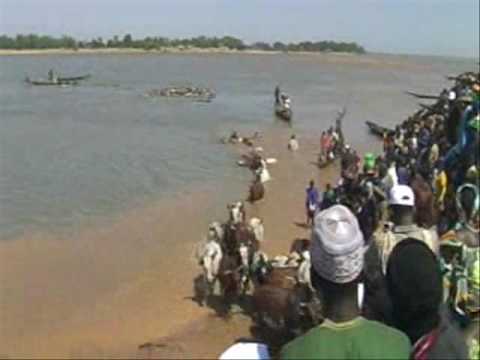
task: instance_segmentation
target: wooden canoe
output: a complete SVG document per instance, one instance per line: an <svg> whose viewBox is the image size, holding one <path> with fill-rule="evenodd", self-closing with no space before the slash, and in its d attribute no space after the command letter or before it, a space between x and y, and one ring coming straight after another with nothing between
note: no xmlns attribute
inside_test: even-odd
<svg viewBox="0 0 480 360"><path fill-rule="evenodd" d="M286 107L282 105L275 105L274 111L276 116L283 120L290 122L292 119L293 113L291 109Z"/></svg>
<svg viewBox="0 0 480 360"><path fill-rule="evenodd" d="M365 123L373 134L383 138L383 135L386 131L389 135L390 134L394 133L394 130L381 126L375 123L370 121L366 121Z"/></svg>
<svg viewBox="0 0 480 360"><path fill-rule="evenodd" d="M436 95L422 94L409 91L404 92L409 95L413 96L420 99L427 99L436 100L440 99L440 96L438 95Z"/></svg>

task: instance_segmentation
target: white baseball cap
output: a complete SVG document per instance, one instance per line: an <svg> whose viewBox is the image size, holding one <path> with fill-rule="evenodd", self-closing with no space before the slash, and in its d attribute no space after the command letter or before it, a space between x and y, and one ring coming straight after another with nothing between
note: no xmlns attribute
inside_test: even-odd
<svg viewBox="0 0 480 360"><path fill-rule="evenodd" d="M404 185L397 185L392 188L390 192L389 205L398 205L414 207L415 203L415 197L413 191L410 186Z"/></svg>
<svg viewBox="0 0 480 360"><path fill-rule="evenodd" d="M270 359L270 355L267 347L265 344L257 343L247 343L242 342L234 344L230 347L220 355L219 359L222 360L250 359L255 360L266 360Z"/></svg>

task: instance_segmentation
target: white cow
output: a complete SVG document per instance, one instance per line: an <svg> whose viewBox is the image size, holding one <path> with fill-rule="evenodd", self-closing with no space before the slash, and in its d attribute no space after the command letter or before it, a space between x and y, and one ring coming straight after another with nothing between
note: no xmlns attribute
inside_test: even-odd
<svg viewBox="0 0 480 360"><path fill-rule="evenodd" d="M256 240L260 242L260 243L264 241L264 229L263 220L259 218L255 217L254 217L249 220L249 225L251 229L255 236Z"/></svg>
<svg viewBox="0 0 480 360"><path fill-rule="evenodd" d="M267 182L271 180L271 177L269 172L267 168L267 162L262 158L261 162L261 166L256 170L256 175L260 177L260 181L263 183Z"/></svg>
<svg viewBox="0 0 480 360"><path fill-rule="evenodd" d="M238 251L240 256L242 269L241 274L241 284L242 292L243 294L247 292L248 291L249 283L250 261L249 263L250 254L248 246L245 244L241 244L239 247Z"/></svg>
<svg viewBox="0 0 480 360"><path fill-rule="evenodd" d="M213 289L213 287L218 275L221 261L223 255L221 247L215 239L216 235L215 231L209 229L208 241L202 244L201 244L197 250L197 259L203 270L206 289L209 294Z"/></svg>
<svg viewBox="0 0 480 360"><path fill-rule="evenodd" d="M216 241L219 243L220 243L223 241L225 233L225 231L221 223L217 221L210 223L209 228L209 232L212 231L214 232L215 236L214 236Z"/></svg>

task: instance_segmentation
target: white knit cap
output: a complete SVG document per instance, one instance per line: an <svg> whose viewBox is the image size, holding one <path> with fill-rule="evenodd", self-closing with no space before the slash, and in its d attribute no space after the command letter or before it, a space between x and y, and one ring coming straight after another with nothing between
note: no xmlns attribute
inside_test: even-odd
<svg viewBox="0 0 480 360"><path fill-rule="evenodd" d="M348 208L342 205L335 205L317 214L314 221L314 227L312 235L311 251L312 266L316 273L323 278L334 283L342 284L350 282L354 280L359 276L363 269L365 248L364 238L357 219Z"/></svg>

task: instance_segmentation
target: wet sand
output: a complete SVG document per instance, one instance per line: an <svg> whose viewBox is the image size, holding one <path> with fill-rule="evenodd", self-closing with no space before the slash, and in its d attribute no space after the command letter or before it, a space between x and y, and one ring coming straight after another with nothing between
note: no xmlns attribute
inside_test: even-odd
<svg viewBox="0 0 480 360"><path fill-rule="evenodd" d="M36 235L0 243L0 297L2 301L0 308L0 356L49 358L82 357L128 357L137 356L172 357L174 353L183 357L215 357L237 338L250 336L250 319L237 314L229 321L217 318L214 311L193 301L193 281L200 271L193 257L195 245L204 236L208 223L216 219L225 220L227 210L215 202L215 192L207 188L145 208L133 210L114 223L90 229L67 238ZM309 236L301 225L305 220L303 203L306 184L311 177L322 186L328 181L336 179L337 165L321 170L311 163L316 158L318 139L308 134L299 134L300 152L290 153L285 146L293 130L284 127L267 134L261 143L267 156L278 158L278 164L271 166L270 170L273 180L267 184L266 199L247 207L247 216L261 216L265 221L266 237L263 249L270 255L286 253L294 238ZM236 155L247 149L243 147L226 146L224 150ZM138 346L149 342L164 344L154 348L138 350ZM233 194L231 201L244 198L249 184L245 184L245 194Z"/></svg>

